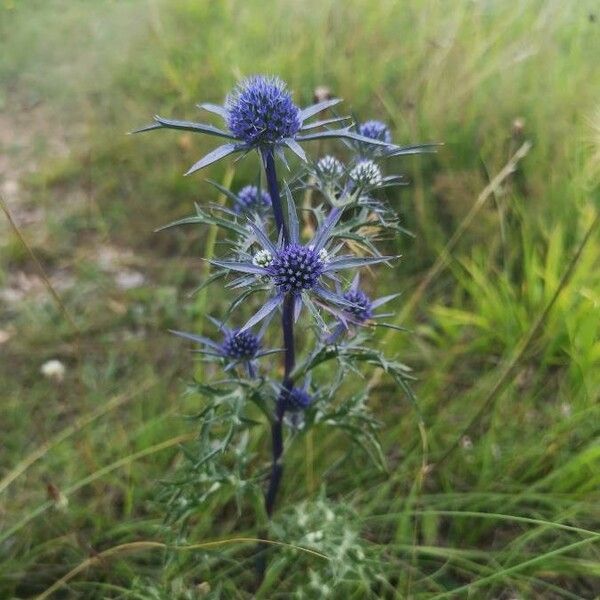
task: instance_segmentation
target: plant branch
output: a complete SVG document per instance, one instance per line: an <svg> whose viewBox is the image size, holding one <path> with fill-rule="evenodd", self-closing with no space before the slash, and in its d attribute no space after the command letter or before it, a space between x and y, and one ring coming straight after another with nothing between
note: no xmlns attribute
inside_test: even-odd
<svg viewBox="0 0 600 600"><path fill-rule="evenodd" d="M272 424L272 464L270 481L265 497L265 506L268 516L271 517L274 510L276 497L280 486L283 470L281 459L283 452L283 419L285 414L286 396L293 386L293 380L291 376L295 366L294 315L294 294L287 293L283 303L282 325L284 354L284 373L282 385L282 390L279 395L275 412L275 418ZM289 241L289 233L283 215L281 199L277 182L277 175L272 150L265 150L262 152L269 192L271 198L274 218L278 231L285 241Z"/></svg>

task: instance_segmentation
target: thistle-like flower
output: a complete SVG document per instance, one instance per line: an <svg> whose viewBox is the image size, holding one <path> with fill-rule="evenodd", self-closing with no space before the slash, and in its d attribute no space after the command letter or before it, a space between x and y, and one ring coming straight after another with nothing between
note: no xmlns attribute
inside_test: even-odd
<svg viewBox="0 0 600 600"><path fill-rule="evenodd" d="M257 359L279 351L278 350L262 348L262 338L265 331L263 327L257 336L249 331L241 331L237 329L230 329L221 322L211 317L208 317L223 335L220 344L206 337L190 333L172 330L171 333L202 345L201 349L196 351L206 356L217 359L224 363L226 372L241 364L245 366L249 377L254 378L257 374Z"/></svg>
<svg viewBox="0 0 600 600"><path fill-rule="evenodd" d="M325 182L334 182L342 176L344 172L344 165L336 158L330 155L327 155L318 160L316 164L315 170L318 176Z"/></svg>
<svg viewBox="0 0 600 600"><path fill-rule="evenodd" d="M373 300L360 288L360 276L357 272L349 288L340 295L350 304L342 307L338 316L339 320L338 324L334 327L332 333L325 338L328 343L335 343L344 332L348 329L349 325L360 326L371 324L376 324L377 320L391 316L393 315L389 313L383 314L376 314L374 310L398 297L401 294L394 294L386 296Z"/></svg>
<svg viewBox="0 0 600 600"><path fill-rule="evenodd" d="M356 164L349 173L349 177L357 188L364 189L371 189L379 187L383 184L383 176L379 167L373 160L365 159Z"/></svg>
<svg viewBox="0 0 600 600"><path fill-rule="evenodd" d="M360 135L348 126L337 129L327 129L332 124L348 121L348 117L335 117L318 121L306 122L319 113L339 103L340 99L329 99L300 110L294 103L285 85L278 77L252 76L240 82L232 94L228 96L224 106L206 103L197 106L220 117L226 122L227 130L209 124L167 119L155 115L155 123L139 129L135 133L167 128L206 134L230 140L196 162L185 174L190 174L234 153L247 152L257 148L261 153L276 152L283 159L282 147L288 147L305 162L306 156L299 143L324 138L339 138L368 145L378 145L390 151L400 149L385 142Z"/></svg>
<svg viewBox="0 0 600 600"><path fill-rule="evenodd" d="M375 309L400 296L398 293L389 295L373 300L360 288L360 274L357 273L354 278L349 288L343 293L343 297L351 303L351 306L347 306L343 309L350 321L356 324L361 325L368 321L387 317L391 314L375 314Z"/></svg>
<svg viewBox="0 0 600 600"><path fill-rule="evenodd" d="M271 201L270 195L265 190L259 190L258 186L248 185L239 190L236 195L237 202L234 206L234 211L238 213L261 212L266 208L270 207Z"/></svg>
<svg viewBox="0 0 600 600"><path fill-rule="evenodd" d="M362 344L369 338L368 332L340 338L362 326L399 327L378 321L386 316L376 310L398 294L373 300L360 286L358 269L394 259L380 254L374 244L384 232L401 232L397 218L374 190L404 182L398 175L384 176L375 159L434 150L434 144L399 147L392 144L390 129L381 121L366 121L354 131L343 116L314 120L320 112L336 105L340 100L323 97L309 108L299 109L281 79L256 75L242 81L227 97L223 106L201 103L198 107L222 118L224 126L155 117L154 123L137 131L176 129L224 138L224 142L189 168L188 175L234 153L244 155L256 149L263 168L255 183L234 192L215 182L210 182L231 204L214 204L207 210L197 205L195 215L167 225L198 225L222 228L229 256L209 262L219 268L202 282L201 288L227 275L234 275L227 287L242 292L230 303L229 315L262 293L263 303L241 328L231 328L209 317L220 333L220 339L178 331L172 332L199 345L198 351L208 360L216 361L233 374L217 382L197 382L198 390L207 396L210 415L204 410L198 462L193 454L193 477L183 477L181 485L190 490L194 498L206 499L226 481L231 481L237 491L252 490L258 478L248 474L248 431L256 422L245 406L250 401L267 416L271 430L272 456L269 481L265 494L265 512L272 518L284 470L285 426L299 431L321 423L347 430L379 465L383 461L374 433L376 423L365 410L366 390L342 401L334 398L346 375L367 362L392 374L412 398L405 380L407 368ZM277 163L285 161L289 149L308 165L292 178L294 189L315 188L320 194L306 194L301 208L311 213L304 231L315 231L301 238L297 209L290 187L278 177ZM301 143L326 138L341 138L354 154L346 164L328 155L315 162L307 160ZM294 327L305 307L315 324L314 351L302 352L299 362L296 354L306 337ZM264 349L262 339L272 316L280 310L281 349ZM275 352L282 352L282 371L274 378L273 368L257 377L259 358ZM319 366L336 357L340 363L336 373ZM327 377L323 385L310 385L313 373ZM188 518L189 510L175 508L175 518ZM357 249L360 254L344 253L344 248ZM228 452L225 462L217 462Z"/></svg>
<svg viewBox="0 0 600 600"><path fill-rule="evenodd" d="M284 302L286 295L291 294L294 304L294 318L298 319L303 306L307 307L321 328L327 329L312 299L334 314L339 315L341 309L354 307L353 302L344 298L342 294L332 290L328 284L337 280L336 272L343 270L362 267L387 261L394 257L377 256L363 257L347 255L338 256L339 246L335 248L330 247L335 235L335 228L342 214L343 210L335 207L321 224L309 244L302 244L299 238L299 225L293 201L288 196L288 219L290 238L288 242L280 238L276 244L270 240L262 224L257 220L248 222L249 233L254 236L261 248L254 253L240 256L240 260L212 260L213 264L245 275L231 283L231 287L254 287L258 290L268 288L269 296L262 307L239 331L245 331L269 315Z"/></svg>
<svg viewBox="0 0 600 600"><path fill-rule="evenodd" d="M286 410L293 412L305 410L312 404L313 399L307 390L306 387L293 387L290 391L285 390L282 397L285 404Z"/></svg>
<svg viewBox="0 0 600 600"><path fill-rule="evenodd" d="M237 193L230 190L215 181L206 180L222 194L231 200L232 204L232 212L238 215L248 216L254 213L264 217L270 211L272 204L272 200L270 194L265 190L256 185L247 185L238 190ZM220 210L227 212L227 210L222 208Z"/></svg>
<svg viewBox="0 0 600 600"><path fill-rule="evenodd" d="M242 140L250 146L262 146L274 144L286 139L293 138L298 132L302 125L299 108L295 105L285 85L280 79L255 76L247 79L240 84L233 94L227 98L225 106L227 115L226 120L229 129L235 137Z"/></svg>
<svg viewBox="0 0 600 600"><path fill-rule="evenodd" d="M369 296L360 289L357 288L353 289L351 289L343 293L344 299L351 303L352 306L344 307L344 311L349 315L352 320L358 323L363 323L368 320L373 316L373 304Z"/></svg>
<svg viewBox="0 0 600 600"><path fill-rule="evenodd" d="M377 120L368 120L357 125L357 132L364 137L373 141L385 142L388 146L387 151L392 145L392 137L390 129L384 122ZM358 154L364 158L372 158L387 155L386 147L370 144L366 144L362 142L351 141L347 144L352 146Z"/></svg>
<svg viewBox="0 0 600 600"><path fill-rule="evenodd" d="M398 146L393 144L391 130L387 124L379 120L371 119L358 124L356 132L364 138L371 140L371 143L365 143L361 141L352 140L346 141L346 144L364 158L370 158L386 156L396 156L434 152L440 144L430 143L406 146ZM388 146L377 145L372 142L384 142Z"/></svg>
<svg viewBox="0 0 600 600"><path fill-rule="evenodd" d="M389 144L391 143L392 139L391 131L387 125L381 121L377 120L369 120L358 125L357 129L359 134L368 138L385 142Z"/></svg>

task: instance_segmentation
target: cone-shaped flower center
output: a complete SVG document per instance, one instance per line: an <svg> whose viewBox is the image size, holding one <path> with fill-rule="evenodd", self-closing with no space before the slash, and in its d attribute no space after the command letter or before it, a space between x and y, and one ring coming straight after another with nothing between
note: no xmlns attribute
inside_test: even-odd
<svg viewBox="0 0 600 600"><path fill-rule="evenodd" d="M268 267L269 274L280 291L287 292L298 292L311 289L315 286L323 272L325 264L323 252L316 252L313 248L296 244L290 244L275 256L272 262Z"/></svg>
<svg viewBox="0 0 600 600"><path fill-rule="evenodd" d="M254 358L260 347L260 343L257 337L248 331L240 332L233 331L226 335L222 345L224 355L231 359L238 360L249 360Z"/></svg>
<svg viewBox="0 0 600 600"><path fill-rule="evenodd" d="M370 298L361 290L357 289L358 290L349 290L343 294L344 299L352 303L354 305L345 307L343 309L357 321L362 323L372 317L373 312Z"/></svg>
<svg viewBox="0 0 600 600"><path fill-rule="evenodd" d="M299 110L292 100L283 82L279 79L260 76L256 76L247 79L240 84L235 93L228 97L226 104L227 114L227 122L230 130L235 136L250 145L271 145L286 138L292 137L299 131L301 124Z"/></svg>

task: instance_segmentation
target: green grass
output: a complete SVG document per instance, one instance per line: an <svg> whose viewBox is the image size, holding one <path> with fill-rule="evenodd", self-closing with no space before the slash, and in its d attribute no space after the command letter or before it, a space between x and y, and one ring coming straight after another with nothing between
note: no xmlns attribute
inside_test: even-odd
<svg viewBox="0 0 600 600"><path fill-rule="evenodd" d="M599 207L599 15L593 1L453 2L422 0L369 2L133 0L128 1L0 0L0 187L15 221L56 288L75 328L48 292L27 250L4 218L0 219L0 289L13 291L0 297L0 328L9 338L0 345L3 451L0 456L0 598L34 597L85 562L51 598L202 598L209 589L222 598L289 597L303 589L307 598L596 598L600 589L600 238L597 227L572 261ZM199 398L182 394L196 369L184 346L165 333L168 328L197 326L205 309L218 314L225 306L215 286L200 301L188 294L200 281L207 231L152 232L156 227L191 212L193 201L215 200L201 177L182 178L183 171L210 146L210 140L166 133L137 137L123 135L156 114L194 117L196 101L220 101L239 75L273 71L288 81L300 103L308 103L316 85L328 84L356 116L389 120L397 142L444 141L446 146L434 157L417 157L397 164L412 180L411 188L391 199L416 237L394 242L405 259L379 279L378 296L402 289L401 322L414 332L384 337L385 349L413 367L424 426L403 396L384 378L373 379L372 409L384 424L381 433L390 475L379 474L340 436L316 435L289 448L281 508L274 539L322 552L327 560L287 546L273 551L263 588L255 591L252 543L174 552L147 546L111 548L133 542L169 542L157 485L182 462L177 445L194 433L192 424L179 417L196 409ZM185 544L255 536L251 506L238 518L229 492L199 512ZM489 197L411 310L402 311L487 184L526 139L533 147ZM38 373L43 362L56 357L68 368L63 383L52 383ZM255 177L256 161L248 158L235 169L234 186ZM266 461L269 435L257 431L250 444ZM117 279L133 272L145 276L141 286L126 290ZM230 176L223 163L206 175L218 181ZM342 584L326 592L333 573L341 574ZM321 529L321 541L305 535Z"/></svg>

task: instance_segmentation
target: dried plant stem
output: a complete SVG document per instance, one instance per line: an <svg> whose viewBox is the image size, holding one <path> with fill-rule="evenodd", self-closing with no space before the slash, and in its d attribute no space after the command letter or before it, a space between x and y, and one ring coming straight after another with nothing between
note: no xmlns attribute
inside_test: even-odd
<svg viewBox="0 0 600 600"><path fill-rule="evenodd" d="M453 250L489 198L494 195L502 184L515 170L518 164L527 154L531 148L531 143L526 140L504 166L480 193L471 208L450 239L443 248L435 262L427 272L416 289L406 302L395 320L395 324L402 324L412 313L431 284L450 261ZM382 371L378 370L373 375L369 381L367 388L371 389L379 384L382 376ZM393 334L392 329L383 336L382 342L383 346Z"/></svg>
<svg viewBox="0 0 600 600"><path fill-rule="evenodd" d="M102 416L148 391L152 386L156 385L156 381L154 380L135 388L135 392L128 394L123 394L115 396L92 412L81 416L31 453L17 464L0 482L0 494L16 479L23 473L33 464L45 455L48 451Z"/></svg>
<svg viewBox="0 0 600 600"><path fill-rule="evenodd" d="M231 538L187 545L169 545L162 542L144 540L126 543L111 547L86 559L54 583L41 594L37 596L35 600L45 600L79 574L84 571L112 557L145 550L156 550L183 551L205 550L231 544L253 543L258 542L298 550L309 555L330 561L328 556L319 552L304 547L273 540L262 540L258 538L246 537Z"/></svg>
<svg viewBox="0 0 600 600"><path fill-rule="evenodd" d="M542 311L537 317L525 336L520 339L511 356L502 369L500 375L485 397L481 406L452 444L444 453L429 469L436 468L441 464L460 446L460 442L464 436L469 435L508 383L515 368L520 362L533 341L541 329L558 298L570 279L584 249L600 222L600 213L597 213L571 259L552 296Z"/></svg>
<svg viewBox="0 0 600 600"><path fill-rule="evenodd" d="M14 220L3 198L0 197L0 206L5 214L13 231L29 255L36 267L43 281L46 288L55 301L60 311L75 333L78 340L81 334L81 331L71 316L62 300L47 276L43 267L32 248L25 239L18 226Z"/></svg>

